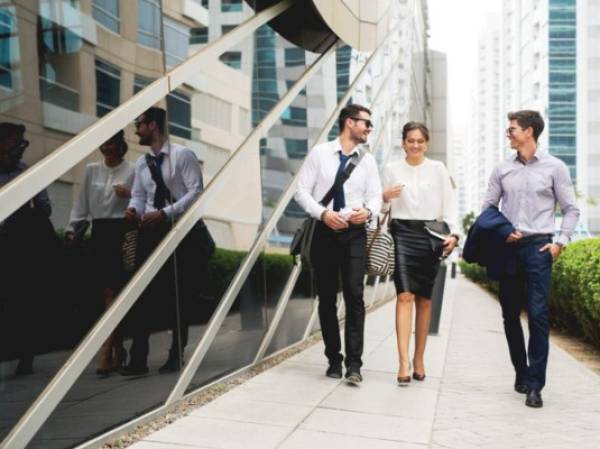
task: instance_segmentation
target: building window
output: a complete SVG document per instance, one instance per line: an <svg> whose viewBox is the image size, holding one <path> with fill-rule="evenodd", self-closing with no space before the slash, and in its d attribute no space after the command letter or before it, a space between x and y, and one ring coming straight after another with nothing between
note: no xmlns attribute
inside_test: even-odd
<svg viewBox="0 0 600 449"><path fill-rule="evenodd" d="M17 32L17 21L14 6L0 8L0 86L12 90L14 81L13 76L13 71L12 67L19 62L19 42Z"/></svg>
<svg viewBox="0 0 600 449"><path fill-rule="evenodd" d="M160 49L161 32L160 27L160 5L158 0L138 0L138 43L156 49Z"/></svg>
<svg viewBox="0 0 600 449"><path fill-rule="evenodd" d="M304 139L290 139L286 138L285 143L286 151L289 157L293 159L304 159L308 151L308 141Z"/></svg>
<svg viewBox="0 0 600 449"><path fill-rule="evenodd" d="M120 33L119 0L93 0L92 7L92 14L95 20L110 30L118 34Z"/></svg>
<svg viewBox="0 0 600 449"><path fill-rule="evenodd" d="M76 90L57 81L57 76L56 71L52 65L47 63L42 66L39 80L40 96L42 101L48 103L73 111L79 111L79 92Z"/></svg>
<svg viewBox="0 0 600 449"><path fill-rule="evenodd" d="M302 108L290 106L283 113L281 117L284 124L294 126L303 127L307 127L307 112L306 108Z"/></svg>
<svg viewBox="0 0 600 449"><path fill-rule="evenodd" d="M150 84L153 80L137 75L135 75L134 80L134 84L133 93L134 95Z"/></svg>
<svg viewBox="0 0 600 449"><path fill-rule="evenodd" d="M202 27L200 28L192 28L190 31L190 43L191 45L208 43L209 38L208 27Z"/></svg>
<svg viewBox="0 0 600 449"><path fill-rule="evenodd" d="M241 52L237 51L230 51L232 52L227 52L221 55L219 59L224 63L229 66L235 69L241 69Z"/></svg>
<svg viewBox="0 0 600 449"><path fill-rule="evenodd" d="M221 5L221 11L224 12L241 12L242 10L242 0L222 0Z"/></svg>
<svg viewBox="0 0 600 449"><path fill-rule="evenodd" d="M177 65L187 59L190 39L190 28L165 16L164 21L165 56L167 68L170 68Z"/></svg>
<svg viewBox="0 0 600 449"><path fill-rule="evenodd" d="M294 80L286 80L286 86L288 90L292 88L291 87L297 82ZM298 95L301 96L306 96L306 87L304 87L299 93Z"/></svg>
<svg viewBox="0 0 600 449"><path fill-rule="evenodd" d="M237 27L237 25L222 25L221 30L223 35L226 34Z"/></svg>
<svg viewBox="0 0 600 449"><path fill-rule="evenodd" d="M191 103L189 97L182 93L176 91L171 93L167 97L168 121L169 134L187 139L191 139Z"/></svg>
<svg viewBox="0 0 600 449"><path fill-rule="evenodd" d="M96 113L98 117L102 117L120 104L120 70L117 68L107 63L97 60L95 63L96 69L96 80L97 104Z"/></svg>
<svg viewBox="0 0 600 449"><path fill-rule="evenodd" d="M285 67L296 66L301 66L305 65L305 50L301 48L295 47L293 48L285 48L284 53L285 51Z"/></svg>

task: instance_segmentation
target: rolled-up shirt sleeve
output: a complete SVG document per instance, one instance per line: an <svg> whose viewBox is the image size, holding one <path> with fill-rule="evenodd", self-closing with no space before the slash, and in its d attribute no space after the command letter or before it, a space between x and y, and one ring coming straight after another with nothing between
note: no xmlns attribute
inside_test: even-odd
<svg viewBox="0 0 600 449"><path fill-rule="evenodd" d="M135 173L133 185L131 192L131 197L128 206L130 208L134 208L137 214L141 215L145 212L146 196L146 192L143 185L141 173L145 165L143 158L139 158L137 162L135 168Z"/></svg>
<svg viewBox="0 0 600 449"><path fill-rule="evenodd" d="M492 172L489 180L488 185L487 191L482 205L482 211L486 209L491 206L498 207L499 205L502 194L502 188L501 181L499 173L499 168L497 165Z"/></svg>
<svg viewBox="0 0 600 449"><path fill-rule="evenodd" d="M575 192L570 176L568 168L565 164L561 164L555 173L554 186L555 196L561 210L563 217L560 232L556 242L565 245L569 242L575 230L580 214L580 210L577 204Z"/></svg>
<svg viewBox="0 0 600 449"><path fill-rule="evenodd" d="M321 215L326 208L313 198L313 192L316 182L318 174L318 156L317 151L310 151L300 171L299 176L296 193L294 197L296 201L305 211L309 215L317 219L320 219Z"/></svg>
<svg viewBox="0 0 600 449"><path fill-rule="evenodd" d="M190 149L185 149L179 154L177 163L182 163L181 172L182 180L186 190L185 194L171 205L167 206L163 210L168 217L178 218L189 208L202 191L202 176L199 163L194 153Z"/></svg>

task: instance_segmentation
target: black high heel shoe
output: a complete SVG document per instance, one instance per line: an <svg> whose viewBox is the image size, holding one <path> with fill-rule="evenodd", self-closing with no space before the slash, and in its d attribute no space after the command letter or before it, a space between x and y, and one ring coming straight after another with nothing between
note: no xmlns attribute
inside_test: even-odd
<svg viewBox="0 0 600 449"><path fill-rule="evenodd" d="M409 374L408 376L397 376L397 380L398 386L405 387L411 382L411 378ZM409 372L411 369L411 365L409 362Z"/></svg>
<svg viewBox="0 0 600 449"><path fill-rule="evenodd" d="M412 378L417 381L424 381L426 377L425 373L421 374L419 374L415 372L413 372Z"/></svg>
<svg viewBox="0 0 600 449"><path fill-rule="evenodd" d="M398 376L397 379L398 386L404 387L409 385L408 384L411 382L411 377L409 376Z"/></svg>

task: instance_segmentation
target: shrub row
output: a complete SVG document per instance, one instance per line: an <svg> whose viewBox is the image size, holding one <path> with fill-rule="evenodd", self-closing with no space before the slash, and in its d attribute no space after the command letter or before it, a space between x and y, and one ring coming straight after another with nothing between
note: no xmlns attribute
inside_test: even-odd
<svg viewBox="0 0 600 449"><path fill-rule="evenodd" d="M552 275L552 287L550 300L551 320L552 324L566 329L576 335L583 337L600 348L600 238L594 238L577 241L569 245L554 264ZM462 273L468 278L489 288L497 293L497 284L488 280L484 269L476 265L461 261L460 265Z"/></svg>

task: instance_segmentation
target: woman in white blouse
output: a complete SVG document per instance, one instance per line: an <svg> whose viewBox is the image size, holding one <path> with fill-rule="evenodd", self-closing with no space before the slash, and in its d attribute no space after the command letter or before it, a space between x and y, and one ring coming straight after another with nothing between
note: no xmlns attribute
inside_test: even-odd
<svg viewBox="0 0 600 449"><path fill-rule="evenodd" d="M124 235L131 227L124 218L134 178L134 165L123 158L128 149L122 129L99 147L104 161L87 164L79 195L73 206L65 235L68 242L81 238L91 218L91 244L96 275L99 279L98 287L102 294L103 302L107 309L127 280L123 265L122 247ZM126 354L121 336L117 330L105 342L101 348L97 373L104 376L121 367L125 362Z"/></svg>
<svg viewBox="0 0 600 449"><path fill-rule="evenodd" d="M399 385L406 385L411 381L410 372L409 343L411 333L413 307L416 307L415 336L415 348L413 362L413 379L421 381L425 379L424 354L431 316L431 297L435 278L439 268L441 256L449 254L457 244L458 238L456 234L454 193L449 174L443 163L425 158L429 138L429 132L426 126L417 122L409 122L404 126L402 135L405 157L386 166L384 170L383 182L384 186L383 195L384 207L391 207L391 222L390 227L395 246L395 267L394 280L397 292L396 319L397 342L399 355L399 367L397 379ZM444 221L449 225L450 232L439 245L432 244L432 237L425 228L425 222L433 220Z"/></svg>

